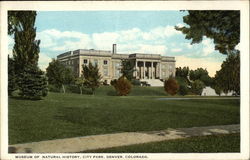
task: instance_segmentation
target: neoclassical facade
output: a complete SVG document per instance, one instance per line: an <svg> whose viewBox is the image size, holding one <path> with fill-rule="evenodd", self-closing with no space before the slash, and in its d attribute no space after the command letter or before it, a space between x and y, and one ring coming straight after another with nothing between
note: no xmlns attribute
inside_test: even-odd
<svg viewBox="0 0 250 160"><path fill-rule="evenodd" d="M82 71L82 65L88 65L90 62L95 65L98 65L100 74L102 75L102 80L107 80L108 83L110 80L119 78L121 75L121 59L129 59L135 62L135 68L134 77L141 80L152 79L167 79L170 75L175 76L175 57L162 56L159 54L148 54L142 53L126 54L122 54L116 53L116 44L113 44L112 51L96 50L92 49L88 50L84 49L80 49L63 53L57 56L57 59L67 66L72 68L73 72L78 76L80 76Z"/></svg>

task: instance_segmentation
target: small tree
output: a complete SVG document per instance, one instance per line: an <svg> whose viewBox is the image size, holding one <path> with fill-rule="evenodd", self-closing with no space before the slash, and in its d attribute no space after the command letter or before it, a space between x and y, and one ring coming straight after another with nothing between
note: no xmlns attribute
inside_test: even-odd
<svg viewBox="0 0 250 160"><path fill-rule="evenodd" d="M8 57L8 95L12 95L12 92L16 90L17 88L17 81L15 71L15 66L14 66L15 64L13 59Z"/></svg>
<svg viewBox="0 0 250 160"><path fill-rule="evenodd" d="M85 82L83 78L84 77L80 77L76 78L76 82L75 80L76 85L78 85L80 90L80 94L82 94L83 89L84 85L84 81Z"/></svg>
<svg viewBox="0 0 250 160"><path fill-rule="evenodd" d="M117 81L114 82L113 86L114 86L116 90L118 95L121 96L125 96L129 94L131 90L132 86L130 81L124 76L120 77Z"/></svg>
<svg viewBox="0 0 250 160"><path fill-rule="evenodd" d="M40 98L46 96L48 91L47 84L47 79L42 71L35 65L27 65L26 67L25 65L24 71L21 73L20 74L19 86L20 92L19 94L24 98L31 99L42 99Z"/></svg>
<svg viewBox="0 0 250 160"><path fill-rule="evenodd" d="M167 80L165 80L164 85L164 87L165 91L171 95L175 95L178 91L179 90L179 86L176 80L172 77L171 77Z"/></svg>
<svg viewBox="0 0 250 160"><path fill-rule="evenodd" d="M49 65L46 70L46 75L48 78L49 85L50 84L52 84L63 89L63 93L65 93L65 85L74 82L74 76L72 70L69 68L68 68L61 63L57 60L53 59L52 62L49 63Z"/></svg>
<svg viewBox="0 0 250 160"><path fill-rule="evenodd" d="M86 87L91 89L92 93L93 95L95 91L95 89L99 87L101 83L100 80L101 82L101 75L100 75L98 66L96 64L94 67L90 61L89 65L83 65L82 68L83 66L82 74L84 78L84 84Z"/></svg>
<svg viewBox="0 0 250 160"><path fill-rule="evenodd" d="M201 95L202 92L205 87L205 85L202 81L198 80L196 80L191 84L191 88L192 92L198 95Z"/></svg>
<svg viewBox="0 0 250 160"><path fill-rule="evenodd" d="M133 72L136 70L134 69L135 63L133 61L128 59L124 59L123 61L122 59L122 66L121 70L122 76L126 77L130 82L133 78Z"/></svg>

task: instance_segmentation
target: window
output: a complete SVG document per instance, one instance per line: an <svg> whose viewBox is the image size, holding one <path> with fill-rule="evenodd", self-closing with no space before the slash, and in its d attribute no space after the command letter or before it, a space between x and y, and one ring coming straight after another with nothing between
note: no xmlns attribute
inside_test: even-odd
<svg viewBox="0 0 250 160"><path fill-rule="evenodd" d="M85 58L83 61L84 64L87 64L88 62L87 58L86 60Z"/></svg>
<svg viewBox="0 0 250 160"><path fill-rule="evenodd" d="M107 62L109 61L105 60L103 61L104 65L107 65L109 63Z"/></svg>

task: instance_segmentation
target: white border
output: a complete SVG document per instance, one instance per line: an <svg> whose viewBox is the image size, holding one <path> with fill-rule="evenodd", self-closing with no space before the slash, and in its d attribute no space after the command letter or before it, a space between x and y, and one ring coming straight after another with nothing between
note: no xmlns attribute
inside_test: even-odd
<svg viewBox="0 0 250 160"><path fill-rule="evenodd" d="M51 11L57 10L58 11L69 11L76 10L80 11L82 10L86 11L103 10L101 11L110 10L137 10L141 11L146 10L241 10L241 41L240 45L241 55L241 128L241 153L221 153L215 154L195 153L175 154L171 153L151 154L146 154L151 159L218 159L250 159L249 150L249 53L249 1L143 1L105 1L107 2L99 1L66 1L62 2L56 1L39 1L33 2L29 1L25 2L17 1L13 2L0 2L1 30L1 43L0 47L1 51L0 58L1 83L0 87L1 91L1 139L1 155L0 159L15 159L14 154L8 154L7 145L8 147L8 111L7 80L7 58L8 50L7 46L8 42L7 33L7 10L28 10ZM114 154L117 155L139 155L137 154ZM42 155L40 154L19 154L22 155ZM48 155L68 155L66 154L45 154ZM98 154L101 155L111 155L109 154ZM97 155L95 154L86 154L89 155ZM138 154L141 155L146 155L144 154Z"/></svg>

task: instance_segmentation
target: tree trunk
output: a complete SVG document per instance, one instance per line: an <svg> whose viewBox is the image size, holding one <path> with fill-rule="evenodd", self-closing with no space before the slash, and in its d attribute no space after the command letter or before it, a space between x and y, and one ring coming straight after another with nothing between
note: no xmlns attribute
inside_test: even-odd
<svg viewBox="0 0 250 160"><path fill-rule="evenodd" d="M65 93L65 88L63 84L62 83L63 93Z"/></svg>
<svg viewBox="0 0 250 160"><path fill-rule="evenodd" d="M82 87L80 87L80 93L82 96Z"/></svg>

